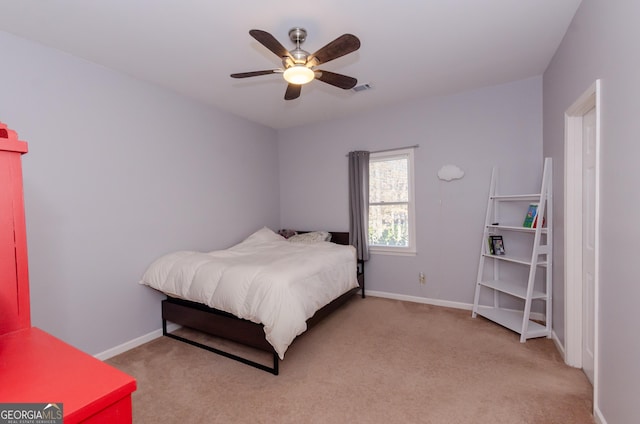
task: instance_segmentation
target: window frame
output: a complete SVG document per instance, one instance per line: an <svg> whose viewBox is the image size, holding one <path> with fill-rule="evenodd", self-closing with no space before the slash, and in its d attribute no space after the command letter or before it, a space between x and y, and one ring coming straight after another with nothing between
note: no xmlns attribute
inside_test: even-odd
<svg viewBox="0 0 640 424"><path fill-rule="evenodd" d="M404 247L390 246L380 246L369 244L369 252L373 254L398 255L404 255L413 256L417 253L416 242L416 227L415 204L414 148L404 148L386 151L376 152L371 152L369 159L370 164L375 161L387 161L402 158L407 158L408 188L408 198L407 202L394 202L390 204L405 204L407 205L408 223L409 227L408 232L408 246ZM370 199L367 207L375 206L389 204L389 202L378 202L374 203Z"/></svg>

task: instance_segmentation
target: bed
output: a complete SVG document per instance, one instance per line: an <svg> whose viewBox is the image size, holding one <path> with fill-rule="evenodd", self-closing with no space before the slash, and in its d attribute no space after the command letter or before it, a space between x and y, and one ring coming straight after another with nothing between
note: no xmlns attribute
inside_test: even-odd
<svg viewBox="0 0 640 424"><path fill-rule="evenodd" d="M167 336L213 352L277 375L279 371L279 362L294 339L347 301L359 288L364 298L364 263L356 261L355 250L348 242L348 233L339 232L301 231L287 239L265 227L255 232L241 242L227 249L210 252L183 251L170 253L159 258L150 265L140 282L167 295L162 302L163 334ZM273 360L272 367L167 331L167 321L241 344L270 354Z"/></svg>

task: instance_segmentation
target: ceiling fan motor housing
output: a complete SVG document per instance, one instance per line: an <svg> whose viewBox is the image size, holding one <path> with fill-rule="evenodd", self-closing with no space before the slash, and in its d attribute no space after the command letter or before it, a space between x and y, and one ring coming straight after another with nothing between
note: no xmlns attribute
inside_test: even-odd
<svg viewBox="0 0 640 424"><path fill-rule="evenodd" d="M294 27L289 32L289 39L296 44L296 48L289 52L293 60L293 64L306 64L309 53L306 51L300 48L300 46L306 39L307 33L304 28ZM283 59L283 64L287 67L292 65L287 63L286 59Z"/></svg>
<svg viewBox="0 0 640 424"><path fill-rule="evenodd" d="M301 44L306 40L307 32L304 28L294 27L289 32L289 38L290 38L292 42Z"/></svg>

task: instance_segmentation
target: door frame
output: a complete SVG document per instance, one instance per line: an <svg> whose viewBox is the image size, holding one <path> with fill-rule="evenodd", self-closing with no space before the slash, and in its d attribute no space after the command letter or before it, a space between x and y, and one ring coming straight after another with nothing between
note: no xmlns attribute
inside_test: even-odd
<svg viewBox="0 0 640 424"><path fill-rule="evenodd" d="M564 272L565 292L565 361L568 365L582 368L583 299L582 274L582 143L583 139L582 128L583 116L591 109L595 107L596 120L595 139L596 148L595 187L595 259L594 304L594 407L597 407L599 375L599 303L600 283L599 279L600 219L600 166L601 96L600 81L598 78L565 112L565 147L564 216L565 227L564 236L565 245L564 250L565 268Z"/></svg>

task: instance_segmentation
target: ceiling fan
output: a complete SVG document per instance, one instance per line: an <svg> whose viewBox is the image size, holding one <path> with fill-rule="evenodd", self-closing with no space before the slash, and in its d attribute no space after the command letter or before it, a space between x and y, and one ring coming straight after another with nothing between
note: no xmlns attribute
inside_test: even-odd
<svg viewBox="0 0 640 424"><path fill-rule="evenodd" d="M296 48L289 51L268 32L255 29L250 30L249 34L268 49L282 59L283 68L231 74L231 78L244 78L278 73L282 73L285 80L288 84L284 98L286 100L293 100L300 96L302 85L316 79L328 84L344 89L350 89L356 86L358 79L335 73L314 68L320 65L358 50L360 46L360 40L352 34L343 34L311 55L299 46L305 41L307 34L305 29L296 27L289 31L289 39L296 44Z"/></svg>

